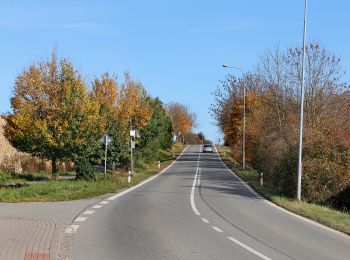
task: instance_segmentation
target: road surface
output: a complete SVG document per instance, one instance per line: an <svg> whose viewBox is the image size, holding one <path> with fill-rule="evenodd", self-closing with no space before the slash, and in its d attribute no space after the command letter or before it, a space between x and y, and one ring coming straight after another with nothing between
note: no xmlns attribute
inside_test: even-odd
<svg viewBox="0 0 350 260"><path fill-rule="evenodd" d="M113 196L90 208L79 216L74 223L76 234L74 245L75 258L83 260L92 259L256 259L350 259L350 240L348 236L339 234L307 222L271 205L252 191L226 168L216 153L210 154L200 154L200 146L189 146L173 165L162 174L145 184L121 196Z"/></svg>

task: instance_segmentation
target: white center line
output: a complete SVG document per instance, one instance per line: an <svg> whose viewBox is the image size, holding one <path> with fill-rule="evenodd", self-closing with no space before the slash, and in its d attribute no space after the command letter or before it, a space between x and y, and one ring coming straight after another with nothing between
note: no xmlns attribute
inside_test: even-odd
<svg viewBox="0 0 350 260"><path fill-rule="evenodd" d="M194 195L196 184L197 177L198 175L199 167L200 153L198 159L197 163L197 167L193 182L192 188L191 191L190 200L191 206L195 214L199 216L200 215L201 215L197 209L194 201Z"/></svg>
<svg viewBox="0 0 350 260"><path fill-rule="evenodd" d="M208 223L210 223L209 220L208 220L205 218L201 218L203 222Z"/></svg>
<svg viewBox="0 0 350 260"><path fill-rule="evenodd" d="M86 217L78 217L74 220L77 222L83 222L88 218Z"/></svg>
<svg viewBox="0 0 350 260"><path fill-rule="evenodd" d="M228 239L240 246L251 252L256 255L265 260L270 260L272 259L268 257L255 250L248 246L236 239L232 237L227 237L227 239Z"/></svg>
<svg viewBox="0 0 350 260"><path fill-rule="evenodd" d="M216 226L212 226L212 228L218 232L222 233L223 231L217 227Z"/></svg>
<svg viewBox="0 0 350 260"><path fill-rule="evenodd" d="M92 210L87 210L84 212L82 213L86 215L90 215L96 212Z"/></svg>
<svg viewBox="0 0 350 260"><path fill-rule="evenodd" d="M197 181L197 176L198 178L198 185L200 182L200 178L201 172L199 167L200 159L200 153L198 159L197 163L197 167L196 172L194 178L190 196L191 206L193 210L196 215L201 215L197 209L194 200L194 194L195 188ZM270 258L257 251L241 242L238 240L232 237L228 237L226 238L230 240L236 244L244 248L250 252L261 258L265 260L271 260ZM223 230L215 226L211 227L218 232L223 233ZM201 218L203 222L208 223L210 222L205 218ZM223 165L228 169L229 169L226 165L222 162Z"/></svg>
<svg viewBox="0 0 350 260"><path fill-rule="evenodd" d="M95 205L91 208L98 209L102 207L104 206L102 205L96 204L98 205Z"/></svg>
<svg viewBox="0 0 350 260"><path fill-rule="evenodd" d="M198 166L196 172L194 179L191 192L190 198L191 206L195 214L199 216L200 214L196 207L194 200L194 195L196 183L197 176L198 170Z"/></svg>

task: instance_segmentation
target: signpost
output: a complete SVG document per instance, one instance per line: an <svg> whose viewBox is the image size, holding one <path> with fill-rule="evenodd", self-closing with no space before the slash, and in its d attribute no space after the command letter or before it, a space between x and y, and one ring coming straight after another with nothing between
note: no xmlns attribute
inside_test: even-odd
<svg viewBox="0 0 350 260"><path fill-rule="evenodd" d="M130 184L131 180L131 176L132 176L134 172L133 167L134 169L133 154L133 149L135 149L135 138L139 138L140 136L140 131L138 129L134 130L133 129L132 124L132 120L130 117L130 170L128 176L128 181Z"/></svg>
<svg viewBox="0 0 350 260"><path fill-rule="evenodd" d="M110 144L112 140L108 135L104 135L102 139L100 140L104 143L105 147L105 161L104 174L104 178L106 178L107 170L107 150L108 144Z"/></svg>

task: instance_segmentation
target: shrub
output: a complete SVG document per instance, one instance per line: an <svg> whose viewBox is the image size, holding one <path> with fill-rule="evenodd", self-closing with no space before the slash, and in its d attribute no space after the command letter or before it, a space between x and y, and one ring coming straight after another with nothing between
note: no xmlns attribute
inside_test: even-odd
<svg viewBox="0 0 350 260"><path fill-rule="evenodd" d="M76 178L78 179L91 180L95 179L95 173L94 169L88 159L87 159L83 157L82 158L78 158L76 162Z"/></svg>

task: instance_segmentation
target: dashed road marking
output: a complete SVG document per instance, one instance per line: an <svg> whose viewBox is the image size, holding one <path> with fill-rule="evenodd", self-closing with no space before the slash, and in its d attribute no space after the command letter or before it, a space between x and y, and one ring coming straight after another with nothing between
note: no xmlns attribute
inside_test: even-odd
<svg viewBox="0 0 350 260"><path fill-rule="evenodd" d="M222 233L223 231L219 228L215 226L212 226L213 229L218 232Z"/></svg>
<svg viewBox="0 0 350 260"><path fill-rule="evenodd" d="M74 231L71 227L67 227L64 232L66 234L70 234L74 233Z"/></svg>
<svg viewBox="0 0 350 260"><path fill-rule="evenodd" d="M201 179L200 181L201 177L201 168L199 168L198 173L198 177L197 184L200 185Z"/></svg>
<svg viewBox="0 0 350 260"><path fill-rule="evenodd" d="M69 234L74 233L76 233L79 228L79 225L71 225L66 229L65 233L68 231Z"/></svg>
<svg viewBox="0 0 350 260"><path fill-rule="evenodd" d="M201 173L199 165L200 159L200 154L199 154L196 171L194 178L192 187L190 197L191 206L195 214L200 216L201 215L196 207L194 199L194 195L196 184L196 183L200 184L200 175ZM236 239L232 237L227 237L227 239L231 240L231 241L240 246L259 257L265 260L271 260L270 258L257 251L243 243ZM214 230L220 233L223 233L223 230L215 226L211 226ZM210 222L205 218L201 218L203 222L208 223ZM229 169L225 164L221 161L224 166L228 169ZM235 175L232 171L230 172Z"/></svg>
<svg viewBox="0 0 350 260"><path fill-rule="evenodd" d="M209 220L208 220L205 218L201 218L203 222L208 223L210 223Z"/></svg>
<svg viewBox="0 0 350 260"><path fill-rule="evenodd" d="M268 257L255 250L243 243L236 239L232 237L227 237L227 239L231 240L231 241L240 246L244 248L254 254L265 260L270 260L272 259Z"/></svg>
<svg viewBox="0 0 350 260"><path fill-rule="evenodd" d="M96 212L92 210L87 210L84 212L82 213L86 215L90 215Z"/></svg>
<svg viewBox="0 0 350 260"><path fill-rule="evenodd" d="M86 217L77 217L75 220L75 222L83 222L88 218Z"/></svg>
<svg viewBox="0 0 350 260"><path fill-rule="evenodd" d="M98 209L102 207L104 206L102 205L96 204L98 205L95 205L91 208Z"/></svg>
<svg viewBox="0 0 350 260"><path fill-rule="evenodd" d="M105 205L109 203L109 201L102 201L98 203L103 204Z"/></svg>

